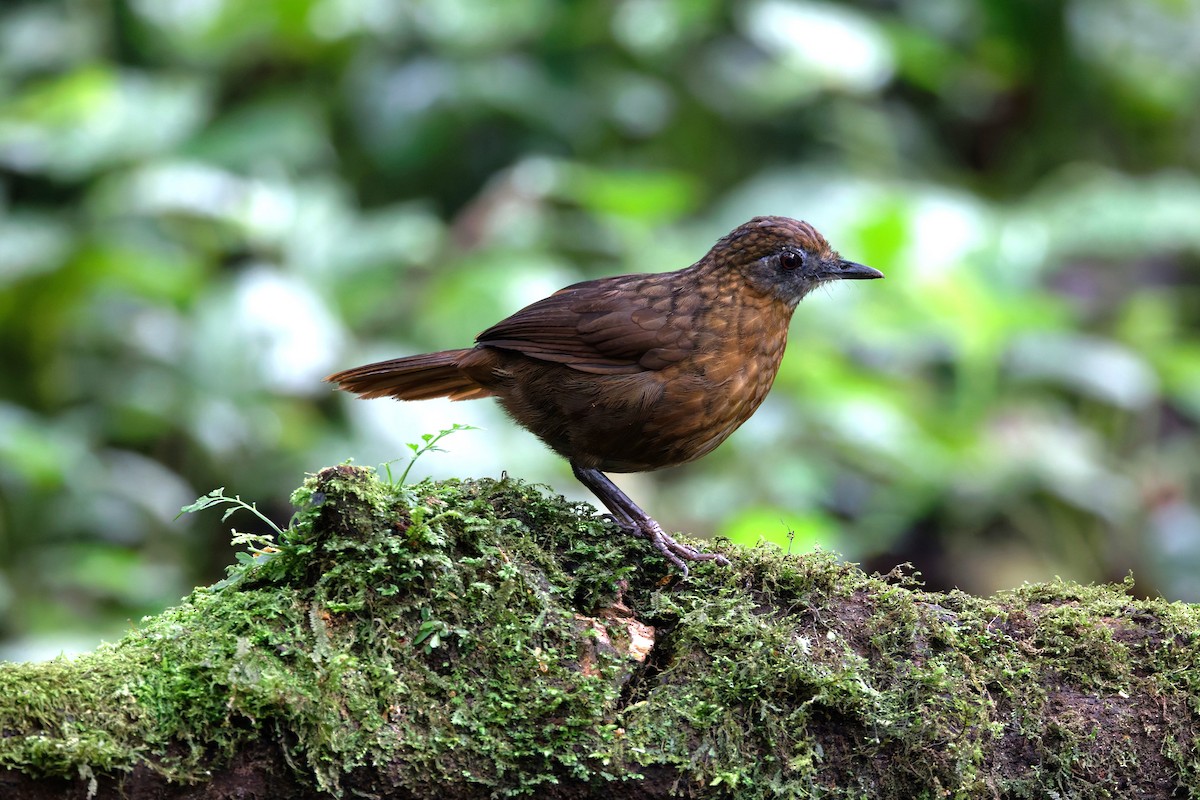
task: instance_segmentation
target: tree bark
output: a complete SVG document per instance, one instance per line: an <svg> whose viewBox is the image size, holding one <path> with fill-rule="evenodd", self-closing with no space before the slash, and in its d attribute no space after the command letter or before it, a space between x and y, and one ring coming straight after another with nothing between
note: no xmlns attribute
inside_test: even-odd
<svg viewBox="0 0 1200 800"><path fill-rule="evenodd" d="M0 667L0 795L6 798L113 797L212 798L339 797L440 798L535 797L1200 798L1200 608L1131 598L1127 586L1035 585L989 598L929 593L904 575L870 576L826 553L787 557L774 548L726 549L733 566L697 565L681 584L646 543L622 536L590 509L510 479L389 486L367 470L339 465L312 477L293 499L300 510L280 540L246 554L227 579L144 623L118 643L76 658Z"/></svg>

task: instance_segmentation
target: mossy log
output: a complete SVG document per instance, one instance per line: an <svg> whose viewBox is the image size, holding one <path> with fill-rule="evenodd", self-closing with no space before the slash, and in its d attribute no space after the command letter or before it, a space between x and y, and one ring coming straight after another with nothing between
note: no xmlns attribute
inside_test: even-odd
<svg viewBox="0 0 1200 800"><path fill-rule="evenodd" d="M389 486L367 470L339 465L312 477L293 499L299 510L284 538L232 568L230 577L142 624L119 642L78 657L0 667L0 796L6 798L90 797L239 798L323 797L456 798L496 797L1175 798L1200 798L1200 608L1132 598L1122 586L1036 585L988 598L929 593L901 574L871 577L825 553L786 556L774 548L726 549L733 566L697 565L682 583L644 543L619 535L591 509L510 479Z"/></svg>

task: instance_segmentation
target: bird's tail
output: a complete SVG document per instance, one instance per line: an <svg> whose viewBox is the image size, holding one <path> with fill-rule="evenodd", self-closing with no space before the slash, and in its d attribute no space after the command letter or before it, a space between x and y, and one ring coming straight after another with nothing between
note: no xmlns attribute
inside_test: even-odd
<svg viewBox="0 0 1200 800"><path fill-rule="evenodd" d="M458 361L471 349L460 349L412 356L364 365L330 375L324 380L337 384L340 389L357 394L364 399L388 396L402 400L420 400L446 396L453 400L475 399L488 396L492 393L459 370Z"/></svg>

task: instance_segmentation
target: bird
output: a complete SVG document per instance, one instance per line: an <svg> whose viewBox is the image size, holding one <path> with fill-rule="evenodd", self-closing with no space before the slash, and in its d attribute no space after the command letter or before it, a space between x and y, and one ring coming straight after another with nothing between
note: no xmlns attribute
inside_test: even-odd
<svg viewBox="0 0 1200 800"><path fill-rule="evenodd" d="M388 397L400 400L496 398L509 416L569 462L574 476L605 505L616 525L628 534L648 540L687 580L689 562L729 563L726 557L675 540L604 473L640 473L692 462L714 450L755 412L770 390L784 354L790 320L799 302L815 288L835 280L882 279L880 270L843 259L810 223L780 216L756 216L718 240L699 261L681 270L607 277L575 283L529 305L480 333L473 347L407 356L346 369L324 379L364 399Z"/></svg>

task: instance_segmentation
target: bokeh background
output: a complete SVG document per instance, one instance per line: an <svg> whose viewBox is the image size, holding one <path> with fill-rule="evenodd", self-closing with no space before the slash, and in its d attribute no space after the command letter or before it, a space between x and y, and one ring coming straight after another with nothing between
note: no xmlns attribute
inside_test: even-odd
<svg viewBox="0 0 1200 800"><path fill-rule="evenodd" d="M259 530L253 517L175 516L181 506L217 486L252 501L282 525L290 515L286 497L307 473L349 458L368 466L406 456L406 444L458 422L485 429L454 434L415 466L415 477L521 475L584 499L566 466L491 404L356 402L320 383L324 374L373 359L464 345L486 325L576 279L687 266L733 226L758 213L796 216L814 222L845 256L883 269L887 281L831 286L802 303L777 387L759 413L721 449L696 465L617 480L671 529L806 549L818 544L881 571L910 560L931 587L985 592L1042 579L1119 580L1132 571L1140 593L1200 601L1200 4L1186 0L877 0L852 4L798 0L277 0L5 0L0 14L0 657L31 658L89 648L221 574L233 558L228 527Z"/></svg>

